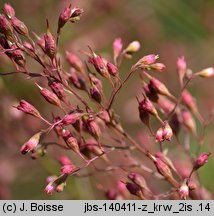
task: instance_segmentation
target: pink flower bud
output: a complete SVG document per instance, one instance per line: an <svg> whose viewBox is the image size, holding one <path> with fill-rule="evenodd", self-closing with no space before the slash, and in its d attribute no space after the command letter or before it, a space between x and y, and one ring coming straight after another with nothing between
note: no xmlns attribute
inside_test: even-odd
<svg viewBox="0 0 214 216"><path fill-rule="evenodd" d="M14 17L11 18L11 23L13 27L17 33L26 37L28 37L29 34L28 29L25 24L14 16Z"/></svg>
<svg viewBox="0 0 214 216"><path fill-rule="evenodd" d="M213 77L214 75L214 68L212 67L204 69L202 71L195 73L199 76L205 78Z"/></svg>
<svg viewBox="0 0 214 216"><path fill-rule="evenodd" d="M159 95L159 98L157 102L162 112L166 115L168 115L174 108L175 104L173 103L165 97Z"/></svg>
<svg viewBox="0 0 214 216"><path fill-rule="evenodd" d="M57 178L57 176L49 176L46 178L46 182L49 183L54 182Z"/></svg>
<svg viewBox="0 0 214 216"><path fill-rule="evenodd" d="M154 106L148 98L143 99L139 104L139 108L138 106L140 112L146 112L152 115L157 116L158 116L157 110L156 110Z"/></svg>
<svg viewBox="0 0 214 216"><path fill-rule="evenodd" d="M91 63L99 74L103 76L105 76L106 73L108 73L107 69L103 60L101 56L97 55L94 56L89 58L89 63Z"/></svg>
<svg viewBox="0 0 214 216"><path fill-rule="evenodd" d="M89 132L92 136L94 136L95 139L98 140L101 134L101 131L98 125L94 119L94 118L89 117L86 124L87 126L87 128Z"/></svg>
<svg viewBox="0 0 214 216"><path fill-rule="evenodd" d="M122 50L123 44L121 38L116 38L113 43L113 47L114 57L116 60L117 58L120 54Z"/></svg>
<svg viewBox="0 0 214 216"><path fill-rule="evenodd" d="M186 200L189 195L189 188L185 180L184 182L180 187L178 193L179 191L180 198Z"/></svg>
<svg viewBox="0 0 214 216"><path fill-rule="evenodd" d="M194 112L195 111L197 111L197 107L196 102L192 95L186 90L184 90L181 95L183 101L190 110Z"/></svg>
<svg viewBox="0 0 214 216"><path fill-rule="evenodd" d="M46 190L44 190L46 194L51 195L52 195L55 190L55 188L52 184L48 184L45 189Z"/></svg>
<svg viewBox="0 0 214 216"><path fill-rule="evenodd" d="M30 43L25 41L24 40L23 45L27 50L33 51L34 49Z"/></svg>
<svg viewBox="0 0 214 216"><path fill-rule="evenodd" d="M157 79L153 77L152 78L150 81L150 84L149 82L150 88L151 88L157 92L159 94L163 95L168 96L170 95L169 91L164 84Z"/></svg>
<svg viewBox="0 0 214 216"><path fill-rule="evenodd" d="M68 138L72 136L71 132L67 129L63 129L62 132L62 137L64 140L66 142Z"/></svg>
<svg viewBox="0 0 214 216"><path fill-rule="evenodd" d="M101 80L100 80L95 76L91 74L89 74L90 79L93 84L96 85L96 86L99 90L101 93L103 90L103 88Z"/></svg>
<svg viewBox="0 0 214 216"><path fill-rule="evenodd" d="M61 107L61 104L59 98L52 92L45 88L43 88L36 83L36 84L40 90L41 95L45 98L46 101L50 103L59 107Z"/></svg>
<svg viewBox="0 0 214 216"><path fill-rule="evenodd" d="M94 85L92 85L92 87L90 89L90 95L94 100L100 104L102 99L101 94L98 88Z"/></svg>
<svg viewBox="0 0 214 216"><path fill-rule="evenodd" d="M86 148L92 153L97 156L101 155L102 154L102 150L98 147L98 144L96 140L92 139L88 139L86 143Z"/></svg>
<svg viewBox="0 0 214 216"><path fill-rule="evenodd" d="M49 85L52 90L57 96L60 100L65 100L66 96L64 89L62 84L58 82L54 82L56 81L52 82L50 80Z"/></svg>
<svg viewBox="0 0 214 216"><path fill-rule="evenodd" d="M127 54L130 54L131 55L136 52L139 51L139 50L141 46L139 42L138 41L134 41L130 43L125 50Z"/></svg>
<svg viewBox="0 0 214 216"><path fill-rule="evenodd" d="M59 33L61 28L69 21L71 14L71 5L70 3L69 7L65 7L60 14L58 21L58 33Z"/></svg>
<svg viewBox="0 0 214 216"><path fill-rule="evenodd" d="M77 88L82 90L86 90L86 82L82 75L77 72L74 68L71 68L70 71L70 73L68 77L70 82Z"/></svg>
<svg viewBox="0 0 214 216"><path fill-rule="evenodd" d="M21 100L20 103L16 108L21 111L28 114L32 115L36 117L40 117L40 113L39 112L36 108L26 101L25 100Z"/></svg>
<svg viewBox="0 0 214 216"><path fill-rule="evenodd" d="M208 159L211 154L212 153L202 153L197 159L194 165L194 169L199 169L200 167L205 165L208 161Z"/></svg>
<svg viewBox="0 0 214 216"><path fill-rule="evenodd" d="M116 76L118 73L118 68L113 64L109 62L107 64L107 69L110 75L111 74L112 76Z"/></svg>
<svg viewBox="0 0 214 216"><path fill-rule="evenodd" d="M61 155L58 159L58 160L62 166L67 165L71 165L71 161L70 158L64 155L62 157Z"/></svg>
<svg viewBox="0 0 214 216"><path fill-rule="evenodd" d="M26 61L25 57L23 53L19 48L18 50L16 46L17 45L13 45L12 47L11 45L11 49L13 46L15 50L16 48L16 50L13 51L8 54L9 57L14 60L16 64L25 69Z"/></svg>
<svg viewBox="0 0 214 216"><path fill-rule="evenodd" d="M136 184L142 188L147 188L147 185L145 179L140 175L136 173L132 172L128 174L128 178Z"/></svg>
<svg viewBox="0 0 214 216"><path fill-rule="evenodd" d="M185 110L184 109L181 113L182 122L185 127L194 134L196 134L196 124L194 119L189 111Z"/></svg>
<svg viewBox="0 0 214 216"><path fill-rule="evenodd" d="M66 51L66 58L69 63L75 70L79 72L83 72L84 71L84 67L82 62L79 57L71 52Z"/></svg>
<svg viewBox="0 0 214 216"><path fill-rule="evenodd" d="M177 63L177 67L178 71L186 71L187 67L186 63L185 58L186 57L182 56L178 58Z"/></svg>
<svg viewBox="0 0 214 216"><path fill-rule="evenodd" d="M162 63L156 63L151 65L150 64L150 68L154 70L156 70L160 72L163 72L161 71L165 70L166 66Z"/></svg>
<svg viewBox="0 0 214 216"><path fill-rule="evenodd" d="M70 113L72 114L68 114L63 117L62 121L63 125L69 125L73 124L78 120L81 118L82 114L78 113Z"/></svg>
<svg viewBox="0 0 214 216"><path fill-rule="evenodd" d="M21 148L21 153L23 154L27 154L25 153L31 152L35 150L39 142L41 136L41 132L40 132L36 134L29 139Z"/></svg>
<svg viewBox="0 0 214 216"><path fill-rule="evenodd" d="M48 30L46 34L44 36L45 45L45 49L44 50L47 55L52 59L55 57L57 50L56 42L54 37L49 30Z"/></svg>
<svg viewBox="0 0 214 216"><path fill-rule="evenodd" d="M164 121L163 126L163 134L164 140L170 141L173 135L172 129L167 121Z"/></svg>
<svg viewBox="0 0 214 216"><path fill-rule="evenodd" d="M138 61L138 64L144 64L149 65L154 63L158 57L158 55L151 54L146 56L145 56Z"/></svg>
<svg viewBox="0 0 214 216"><path fill-rule="evenodd" d="M163 128L162 127L158 129L156 133L156 141L159 142L163 142L164 140L163 132Z"/></svg>
<svg viewBox="0 0 214 216"><path fill-rule="evenodd" d="M10 23L6 18L4 15L0 14L0 33L4 34L7 38L8 39L9 39L13 38L13 34L12 27Z"/></svg>
<svg viewBox="0 0 214 216"><path fill-rule="evenodd" d="M7 17L10 19L15 16L15 10L14 9L10 4L6 3L4 5L3 11L4 9L4 13L8 16Z"/></svg>
<svg viewBox="0 0 214 216"><path fill-rule="evenodd" d="M76 138L75 138L71 136L66 140L66 142L67 146L74 151L74 152L79 154L80 152L79 146L77 141Z"/></svg>
<svg viewBox="0 0 214 216"><path fill-rule="evenodd" d="M74 171L74 166L70 164L68 164L61 167L61 173L63 174L67 174L67 175L71 173L72 173L73 169Z"/></svg>
<svg viewBox="0 0 214 216"><path fill-rule="evenodd" d="M71 12L70 20L73 24L74 23L77 21L79 21L82 14L84 12L83 9L77 8L73 8Z"/></svg>

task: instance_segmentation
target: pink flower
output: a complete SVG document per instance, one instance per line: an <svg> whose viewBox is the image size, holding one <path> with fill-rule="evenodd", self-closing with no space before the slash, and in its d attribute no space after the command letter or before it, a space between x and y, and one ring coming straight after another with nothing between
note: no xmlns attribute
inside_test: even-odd
<svg viewBox="0 0 214 216"><path fill-rule="evenodd" d="M178 58L177 63L177 67L178 71L185 71L187 69L186 60L185 62L185 58L186 57L182 56Z"/></svg>
<svg viewBox="0 0 214 216"><path fill-rule="evenodd" d="M118 68L113 64L109 62L107 64L107 69L110 75L111 74L112 76L116 76L118 73Z"/></svg>
<svg viewBox="0 0 214 216"><path fill-rule="evenodd" d="M123 44L121 38L116 38L113 43L113 48L114 56L115 60L120 54L122 50Z"/></svg>
<svg viewBox="0 0 214 216"><path fill-rule="evenodd" d="M52 195L55 190L55 188L52 184L48 184L45 189L46 190L44 190L46 194L51 195Z"/></svg>
<svg viewBox="0 0 214 216"><path fill-rule="evenodd" d="M69 174L74 170L74 166L70 164L68 164L61 167L61 173L64 174Z"/></svg>

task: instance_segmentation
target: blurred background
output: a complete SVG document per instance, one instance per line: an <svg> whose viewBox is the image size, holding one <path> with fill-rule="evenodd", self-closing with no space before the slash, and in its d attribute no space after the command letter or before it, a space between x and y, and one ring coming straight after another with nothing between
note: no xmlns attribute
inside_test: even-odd
<svg viewBox="0 0 214 216"><path fill-rule="evenodd" d="M184 55L190 68L195 72L210 66L214 66L214 0L203 1L199 0L161 0L157 1L145 0L77 0L72 2L72 6L77 6L84 9L84 13L80 21L75 24L67 24L64 29L60 43L62 53L66 48L78 53L79 49L86 50L88 44L108 59L112 57L112 43L115 38L121 37L125 45L134 40L138 40L142 45L141 50L130 60L123 62L121 69L121 77L125 76L131 66L143 55L154 53L159 55L161 60L167 67L164 73L158 74L158 78L167 84L174 95L178 95L179 89L178 76L176 70L177 57ZM0 199L104 199L103 193L96 188L97 176L83 179L70 178L64 192L49 197L43 193L46 176L58 173L59 166L55 159L57 155L53 150L52 154L35 161L29 157L21 155L19 151L21 145L30 137L41 128L41 123L32 117L26 116L12 108L12 105L16 105L20 99L26 99L37 107L46 117L51 117L50 110L31 81L26 81L22 76L0 77L0 182ZM26 0L1 0L0 9L6 1L16 9L16 16L26 24L31 31L41 34L46 30L45 18L49 19L52 32L56 32L58 16L62 8L68 5L71 1L61 0L36 0L32 1ZM142 138L145 134L145 127L138 118L138 111L135 96L140 94L141 88L138 77L134 76L123 90L114 105L114 109L120 114L123 125L133 136ZM198 79L190 85L189 90L198 100L199 109L204 117L208 116L210 111L214 106L214 79ZM200 170L201 180L203 184L210 192L214 194L214 186L213 182L214 176L214 161L211 156L208 164ZM214 140L213 125L210 125L207 131L204 145L202 150L213 152L213 144ZM14 70L8 58L0 55L0 72L8 72ZM31 62L26 66L34 72L40 69L36 64ZM170 146L175 157L180 155L174 147ZM193 150L195 142L191 143Z"/></svg>

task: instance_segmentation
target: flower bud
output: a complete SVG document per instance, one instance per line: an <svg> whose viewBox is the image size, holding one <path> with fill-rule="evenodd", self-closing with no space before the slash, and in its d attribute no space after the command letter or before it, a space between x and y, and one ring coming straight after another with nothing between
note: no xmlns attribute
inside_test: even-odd
<svg viewBox="0 0 214 216"><path fill-rule="evenodd" d="M202 153L197 159L195 162L194 167L195 171L196 170L205 165L208 161L208 159L211 154L212 153Z"/></svg>
<svg viewBox="0 0 214 216"><path fill-rule="evenodd" d="M118 68L113 64L109 62L108 61L107 66L108 73L112 75L112 76L116 76L118 73Z"/></svg>
<svg viewBox="0 0 214 216"><path fill-rule="evenodd" d="M140 65L143 64L148 65L153 64L156 60L157 58L158 60L158 55L150 54L151 55L147 55L141 58L141 59L136 63Z"/></svg>
<svg viewBox="0 0 214 216"><path fill-rule="evenodd" d="M57 47L56 42L54 37L48 29L47 32L44 36L45 46L44 50L47 55L52 59L55 57L57 51Z"/></svg>
<svg viewBox="0 0 214 216"><path fill-rule="evenodd" d="M187 67L186 63L185 58L186 57L182 56L178 58L177 63L177 67L178 71L186 71Z"/></svg>
<svg viewBox="0 0 214 216"><path fill-rule="evenodd" d="M98 88L94 85L92 85L92 87L90 89L90 95L94 100L100 104L102 99L101 94Z"/></svg>
<svg viewBox="0 0 214 216"><path fill-rule="evenodd" d="M97 156L101 155L103 152L102 151L98 146L98 144L96 140L92 139L88 139L86 143L86 148L92 153Z"/></svg>
<svg viewBox="0 0 214 216"><path fill-rule="evenodd" d="M25 41L24 40L23 45L27 50L31 51L35 50L34 49L30 43Z"/></svg>
<svg viewBox="0 0 214 216"><path fill-rule="evenodd" d="M25 69L26 61L25 57L23 53L20 49L16 49L17 48L15 44L15 46L10 46L12 47L10 48L14 47L16 50L15 50L9 53L11 54L7 55L13 60L14 60L15 63L21 67Z"/></svg>
<svg viewBox="0 0 214 216"><path fill-rule="evenodd" d="M198 108L196 108L196 103L194 98L193 97L187 90L184 90L181 95L183 101L187 106L190 110L194 110Z"/></svg>
<svg viewBox="0 0 214 216"><path fill-rule="evenodd" d="M179 194L180 198L186 200L189 195L189 188L186 181L184 181L180 187L178 193L179 191Z"/></svg>
<svg viewBox="0 0 214 216"><path fill-rule="evenodd" d="M84 12L83 9L78 8L74 8L73 10L72 8L70 19L71 22L74 23L77 21L79 21L82 14Z"/></svg>
<svg viewBox="0 0 214 216"><path fill-rule="evenodd" d="M14 16L14 17L11 18L11 23L13 27L17 33L23 36L28 37L29 35L28 29L25 24Z"/></svg>
<svg viewBox="0 0 214 216"><path fill-rule="evenodd" d="M164 84L157 79L153 77L152 76L152 80L151 78L149 85L150 85L150 88L154 89L157 93L163 95L167 96L171 95L169 91Z"/></svg>
<svg viewBox="0 0 214 216"><path fill-rule="evenodd" d="M21 100L20 103L16 108L21 111L25 113L29 114L36 117L40 117L41 116L39 112L36 108L26 101L25 100Z"/></svg>
<svg viewBox="0 0 214 216"><path fill-rule="evenodd" d="M136 184L127 182L126 185L127 190L131 193L130 194L137 196L142 199L144 199L142 193L140 186L139 186Z"/></svg>
<svg viewBox="0 0 214 216"><path fill-rule="evenodd" d="M21 153L23 154L27 154L25 153L31 152L35 150L39 142L41 136L41 132L40 132L36 134L29 139L21 148Z"/></svg>
<svg viewBox="0 0 214 216"><path fill-rule="evenodd" d="M170 141L173 135L172 129L167 121L164 121L163 124L163 134L164 140Z"/></svg>
<svg viewBox="0 0 214 216"><path fill-rule="evenodd" d="M129 55L131 55L136 52L139 51L139 50L141 46L139 42L138 41L134 41L130 43L125 50L125 52Z"/></svg>
<svg viewBox="0 0 214 216"><path fill-rule="evenodd" d="M69 21L71 14L71 5L70 3L69 7L65 7L60 14L58 21L58 33L59 33L61 28Z"/></svg>
<svg viewBox="0 0 214 216"><path fill-rule="evenodd" d="M140 103L139 101L139 106L138 108L140 112L143 111L155 116L159 116L158 115L157 111L154 106L148 98L143 99Z"/></svg>
<svg viewBox="0 0 214 216"><path fill-rule="evenodd" d="M60 168L62 169L60 170L62 174L67 174L67 175L71 173L72 173L73 169L74 171L74 166L70 164L66 164L68 165L64 165Z"/></svg>
<svg viewBox="0 0 214 216"><path fill-rule="evenodd" d="M200 76L201 77L206 78L213 77L214 75L214 68L213 67L209 67L209 68L204 69L201 71L196 73L196 75Z"/></svg>
<svg viewBox="0 0 214 216"><path fill-rule="evenodd" d="M10 23L6 18L4 15L0 14L0 33L4 34L7 38L9 40L13 41L14 39L12 28L11 24Z"/></svg>
<svg viewBox="0 0 214 216"><path fill-rule="evenodd" d="M49 176L46 178L46 182L49 183L54 182L57 178L57 176L53 175L55 176Z"/></svg>
<svg viewBox="0 0 214 216"><path fill-rule="evenodd" d="M140 175L136 173L132 172L128 174L128 178L136 184L142 188L147 188L147 185L145 179Z"/></svg>
<svg viewBox="0 0 214 216"><path fill-rule="evenodd" d="M10 19L15 16L15 10L14 9L10 4L6 3L4 5L3 11L4 9L4 13L8 16L7 17Z"/></svg>
<svg viewBox="0 0 214 216"><path fill-rule="evenodd" d="M162 63L154 63L156 64L151 64L150 67L151 69L156 70L160 72L163 72L161 71L165 70L166 66Z"/></svg>
<svg viewBox="0 0 214 216"><path fill-rule="evenodd" d="M63 117L62 121L63 125L69 125L73 124L78 120L81 118L82 114L80 113L70 113L72 114L68 114Z"/></svg>
<svg viewBox="0 0 214 216"><path fill-rule="evenodd" d="M82 75L77 73L77 71L73 68L71 68L70 71L69 77L68 77L70 82L77 88L82 90L86 90L86 82Z"/></svg>
<svg viewBox="0 0 214 216"><path fill-rule="evenodd" d="M45 189L46 190L44 190L46 194L51 195L52 195L55 190L55 188L52 184L48 184Z"/></svg>
<svg viewBox="0 0 214 216"><path fill-rule="evenodd" d="M163 132L163 128L162 127L158 129L156 133L156 141L159 142L163 142L164 140Z"/></svg>
<svg viewBox="0 0 214 216"><path fill-rule="evenodd" d="M181 115L183 125L191 132L192 132L195 136L197 132L196 131L196 124L193 117L192 116L190 112L186 110L182 110Z"/></svg>
<svg viewBox="0 0 214 216"><path fill-rule="evenodd" d="M79 146L77 141L76 138L75 138L71 136L72 137L69 137L66 141L67 146L73 150L74 152L79 154L80 152Z"/></svg>
<svg viewBox="0 0 214 216"><path fill-rule="evenodd" d="M57 96L60 100L65 100L66 96L64 89L62 84L58 82L54 82L56 81L52 82L50 80L49 85L52 90Z"/></svg>
<svg viewBox="0 0 214 216"><path fill-rule="evenodd" d="M71 161L70 158L64 155L62 157L61 155L58 159L58 160L62 166L67 165L71 165Z"/></svg>
<svg viewBox="0 0 214 216"><path fill-rule="evenodd" d="M98 125L94 119L94 118L89 117L86 124L87 126L87 128L90 134L97 140L98 140L101 134L101 133L100 129Z"/></svg>
<svg viewBox="0 0 214 216"><path fill-rule="evenodd" d="M63 191L65 186L66 186L66 182L62 182L61 184L57 185L55 190L59 193Z"/></svg>
<svg viewBox="0 0 214 216"><path fill-rule="evenodd" d="M82 62L79 57L71 52L66 51L66 58L70 65L77 71L83 73L84 71L84 67Z"/></svg>
<svg viewBox="0 0 214 216"><path fill-rule="evenodd" d="M89 63L91 63L99 74L102 76L105 76L108 72L104 62L101 56L97 55L95 55L89 58Z"/></svg>
<svg viewBox="0 0 214 216"><path fill-rule="evenodd" d="M64 140L66 142L68 138L72 136L71 132L69 132L71 131L67 129L63 129L62 132L62 137Z"/></svg>
<svg viewBox="0 0 214 216"><path fill-rule="evenodd" d="M59 107L61 107L61 104L59 98L52 92L45 88L43 88L36 83L36 84L40 90L41 95L45 98L46 101L50 103Z"/></svg>
<svg viewBox="0 0 214 216"><path fill-rule="evenodd" d="M173 103L165 97L160 95L159 95L157 103L162 112L167 116L174 108L175 106L175 104Z"/></svg>
<svg viewBox="0 0 214 216"><path fill-rule="evenodd" d="M113 43L113 47L114 59L117 59L120 54L122 50L123 44L121 38L116 38Z"/></svg>

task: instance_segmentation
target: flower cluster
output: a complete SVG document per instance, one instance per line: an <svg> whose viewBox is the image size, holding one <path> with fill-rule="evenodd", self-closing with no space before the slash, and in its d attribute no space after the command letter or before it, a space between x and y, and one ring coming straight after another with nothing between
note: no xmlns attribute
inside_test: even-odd
<svg viewBox="0 0 214 216"><path fill-rule="evenodd" d="M15 68L15 73L23 74L29 78L37 78L35 85L41 95L50 106L55 106L60 114L52 112L52 119L45 117L31 104L23 99L15 108L42 121L47 127L38 131L26 142L22 145L20 150L22 154L31 154L32 159L37 159L47 154L49 146L63 149L65 153L60 156L58 160L61 166L59 174L47 177L46 193L62 192L66 186L66 182L69 177L83 177L82 170L87 168L92 170L91 175L98 175L99 173L112 172L112 177L108 179L112 182L112 186L108 188L104 184L99 187L109 199L129 199L131 194L140 199L202 199L206 197L204 187L200 184L198 170L207 163L210 153L200 153L205 134L205 130L211 118L207 120L200 113L195 98L187 89L190 82L198 77L207 78L214 76L214 68L209 67L193 74L188 68L184 57L178 58L177 69L179 77L180 89L178 96L173 95L166 85L152 75L152 73L164 73L166 67L162 62L157 62L159 56L155 54L148 54L139 59L131 68L123 81L120 76L120 67L124 60L132 58L134 54L140 50L141 46L139 41L132 41L126 46L120 38L116 38L113 43L112 59L106 59L90 47L81 52L86 61L82 61L76 53L66 50L64 55L59 53L60 38L64 26L69 23L78 22L84 11L77 7L67 6L61 12L58 19L58 27L55 35L51 30L47 19L47 30L42 36L35 33L31 34L26 25L16 17L15 11L10 4L4 4L3 14L0 14L0 54L5 55L10 59ZM138 75L143 87L142 98L136 96L138 103L139 118L159 149L150 149L138 142L124 129L116 113L112 107L121 90L130 78ZM185 175L181 165L176 166L177 159L171 157L165 141L172 143L173 148L178 148L178 156L184 153L186 158L190 160L192 168ZM168 182L169 190L158 194L150 183L152 179ZM39 73L31 72L32 68L27 68L26 63L30 58L43 67ZM197 152L191 153L189 140L190 135L197 141ZM81 164L73 164L73 159L66 155L67 151L72 151L76 157L81 159ZM103 82L108 82L111 93L109 98L103 88ZM200 123L203 133L199 134L196 125L196 119ZM57 139L50 142L45 142L46 137L52 138L55 132ZM111 159L111 152L116 152L118 157L115 161ZM69 65L69 71L62 63L64 57ZM72 103L71 97L75 97L78 101L78 106ZM143 156L151 162L148 166L142 160ZM119 177L113 173L123 171ZM100 162L102 169L94 162ZM137 150L140 154L140 159L138 154L134 154Z"/></svg>

